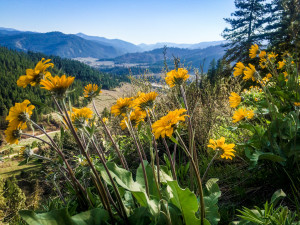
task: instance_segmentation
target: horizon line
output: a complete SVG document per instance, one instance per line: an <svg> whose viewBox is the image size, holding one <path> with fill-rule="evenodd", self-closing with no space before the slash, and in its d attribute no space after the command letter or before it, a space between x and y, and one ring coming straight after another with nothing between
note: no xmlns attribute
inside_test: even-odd
<svg viewBox="0 0 300 225"><path fill-rule="evenodd" d="M225 40L217 40L207 41L203 41L192 43L178 43L174 42L164 41L153 43L146 43L142 42L138 44L137 44L133 42L118 38L108 38L103 36L91 35L82 32L74 33L65 33L62 31L55 30L46 32L33 31L23 30L19 30L14 28L8 27L0 27L0 31L2 29L10 29L15 31L26 32L39 33L46 34L44 33L59 32L68 35L72 35L83 34L87 36L93 37L97 37L104 38L110 40L119 40L127 42L133 44L137 46L142 45L148 45L165 44L169 44L186 45L190 45L203 43L208 42L212 42L227 41Z"/></svg>

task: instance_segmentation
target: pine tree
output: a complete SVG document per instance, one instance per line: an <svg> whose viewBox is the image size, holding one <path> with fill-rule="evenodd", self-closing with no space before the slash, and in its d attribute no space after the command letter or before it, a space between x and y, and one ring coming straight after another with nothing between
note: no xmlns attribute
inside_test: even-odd
<svg viewBox="0 0 300 225"><path fill-rule="evenodd" d="M266 11L268 14L267 20L268 24L265 28L265 32L264 37L268 42L271 48L275 48L279 52L286 52L284 51L293 52L299 52L300 48L300 0L274 0L269 4L267 4Z"/></svg>
<svg viewBox="0 0 300 225"><path fill-rule="evenodd" d="M212 83L215 81L217 75L216 64L216 60L214 59L210 62L207 74L209 79Z"/></svg>
<svg viewBox="0 0 300 225"><path fill-rule="evenodd" d="M222 35L228 42L224 47L228 47L225 58L230 61L245 61L249 59L248 52L250 46L254 43L259 44L261 40L260 35L261 32L265 23L264 12L264 0L235 0L236 11L231 14L231 18L227 18L223 19L232 27L230 28L225 28Z"/></svg>

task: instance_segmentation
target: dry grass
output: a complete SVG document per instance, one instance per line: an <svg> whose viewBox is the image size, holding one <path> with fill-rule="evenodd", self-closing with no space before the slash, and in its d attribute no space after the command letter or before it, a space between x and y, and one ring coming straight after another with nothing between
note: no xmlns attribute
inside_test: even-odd
<svg viewBox="0 0 300 225"><path fill-rule="evenodd" d="M123 97L131 96L134 92L132 85L126 83L119 87L112 90L102 90L102 92L95 100L95 104L98 111L98 112L102 112L105 108L110 109L111 106L115 103L118 98ZM88 106L88 107L92 109L92 104L91 102Z"/></svg>

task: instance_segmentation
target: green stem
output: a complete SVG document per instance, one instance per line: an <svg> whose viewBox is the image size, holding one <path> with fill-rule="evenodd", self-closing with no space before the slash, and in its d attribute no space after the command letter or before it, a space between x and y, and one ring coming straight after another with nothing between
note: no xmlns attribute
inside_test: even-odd
<svg viewBox="0 0 300 225"><path fill-rule="evenodd" d="M199 187L200 203L200 207L201 225L204 225L205 211L205 206L204 202L203 193L202 183L198 167L196 166L195 161L194 161L192 156L186 146L184 142L181 137L177 131L175 131L176 134L183 147L183 149L187 155L189 157L193 167L196 175L197 181Z"/></svg>
<svg viewBox="0 0 300 225"><path fill-rule="evenodd" d="M65 102L64 98L62 101L63 109L65 113L66 118L70 126L69 127L76 141L80 148L82 153L85 157L93 173L96 180L96 183L100 186L97 188L100 195L102 195L103 199L103 204L108 212L112 220L114 221L114 219L110 204L109 203L109 199L107 195L105 190L104 185L88 155L84 147L77 134L69 116Z"/></svg>
<svg viewBox="0 0 300 225"><path fill-rule="evenodd" d="M137 148L141 164L143 172L145 184L146 191L148 198L149 196L149 191L148 180L144 164L142 154L139 146L137 140L133 131L133 129L130 119L128 119L128 121L125 120L127 119L124 119L127 127L134 140L135 144ZM129 116L126 117L129 118L131 117Z"/></svg>
<svg viewBox="0 0 300 225"><path fill-rule="evenodd" d="M80 190L83 194L84 198L88 200L89 205L93 205L92 204L89 198L88 198L86 190L83 187L76 178L72 170L63 153L59 148L52 138L48 135L46 131L33 121L31 119L30 122L45 134L52 144L52 145L64 162L67 168L68 172L71 177L73 185L74 188L80 200L81 198L83 202L84 201L80 194Z"/></svg>
<svg viewBox="0 0 300 225"><path fill-rule="evenodd" d="M204 181L209 170L214 160L217 156L219 152L217 150L216 153L211 160L206 169L203 175L202 180L203 181Z"/></svg>
<svg viewBox="0 0 300 225"><path fill-rule="evenodd" d="M171 170L173 179L176 180L177 180L176 171L175 173L175 168L172 158L170 151L165 138L162 138L163 143L167 153L168 158L170 162ZM152 113L154 120L157 120L154 110L150 110L151 114Z"/></svg>
<svg viewBox="0 0 300 225"><path fill-rule="evenodd" d="M194 140L194 134L192 126L192 120L191 122L192 116L189 109L186 96L184 89L182 85L180 85L180 91L183 98L184 104L187 111L188 119L188 125L189 143L189 151L191 155L195 161L195 162L198 166L198 159L196 150ZM192 171L191 169L191 180L193 180L192 175L193 177ZM193 186L193 183L192 184Z"/></svg>
<svg viewBox="0 0 300 225"><path fill-rule="evenodd" d="M94 109L96 114L101 122L106 132L106 133L109 137L112 143L115 148L122 165L124 169L129 170L127 163L125 158L120 151L118 146L114 140L111 134L106 125L103 121L99 113L98 112L94 102L94 100L92 100L93 106Z"/></svg>
<svg viewBox="0 0 300 225"><path fill-rule="evenodd" d="M157 143L155 138L152 132L153 146L154 144L155 153L157 168L157 174L158 184L160 184L160 170L159 159L158 152ZM152 124L150 116L148 111L146 110L147 115L149 124L150 125L150 129L152 128Z"/></svg>
<svg viewBox="0 0 300 225"><path fill-rule="evenodd" d="M122 211L122 213L126 221L128 220L124 204L123 204L119 191L107 166L105 160L102 156L94 140L92 140L92 144L93 144L100 159L110 180L116 196L119 203L119 205Z"/></svg>

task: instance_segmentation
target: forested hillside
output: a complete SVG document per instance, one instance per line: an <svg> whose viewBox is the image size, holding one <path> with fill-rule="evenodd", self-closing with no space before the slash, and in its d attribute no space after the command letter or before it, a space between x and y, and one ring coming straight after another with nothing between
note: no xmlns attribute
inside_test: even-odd
<svg viewBox="0 0 300 225"><path fill-rule="evenodd" d="M25 89L21 87L18 87L16 82L19 77L20 76L25 74L27 68L34 68L37 62L43 58L51 58L55 66L50 72L54 75L60 75L65 74L77 77L72 87L76 90L70 95L72 101L75 101L75 105L79 103L79 97L82 93L84 85L91 82L102 85L102 88L107 89L117 86L122 81L126 81L127 77L116 76L108 74L102 73L80 62L68 59L63 59L57 56L47 56L43 54L30 52L26 53L8 49L4 47L0 47L0 120L0 124L3 123L10 107L14 105L15 102L20 102L26 99L31 99L32 102L40 102L47 104L49 99L46 94L46 92L42 89L29 86ZM39 114L48 111L44 108L37 111Z"/></svg>
<svg viewBox="0 0 300 225"><path fill-rule="evenodd" d="M41 52L45 54L52 55L57 55L65 58L86 57L105 58L118 56L122 54L120 50L113 47L104 43L101 43L84 39L75 35L58 32L39 33L29 32L4 31L0 30L0 44L10 48L24 51L28 51Z"/></svg>

